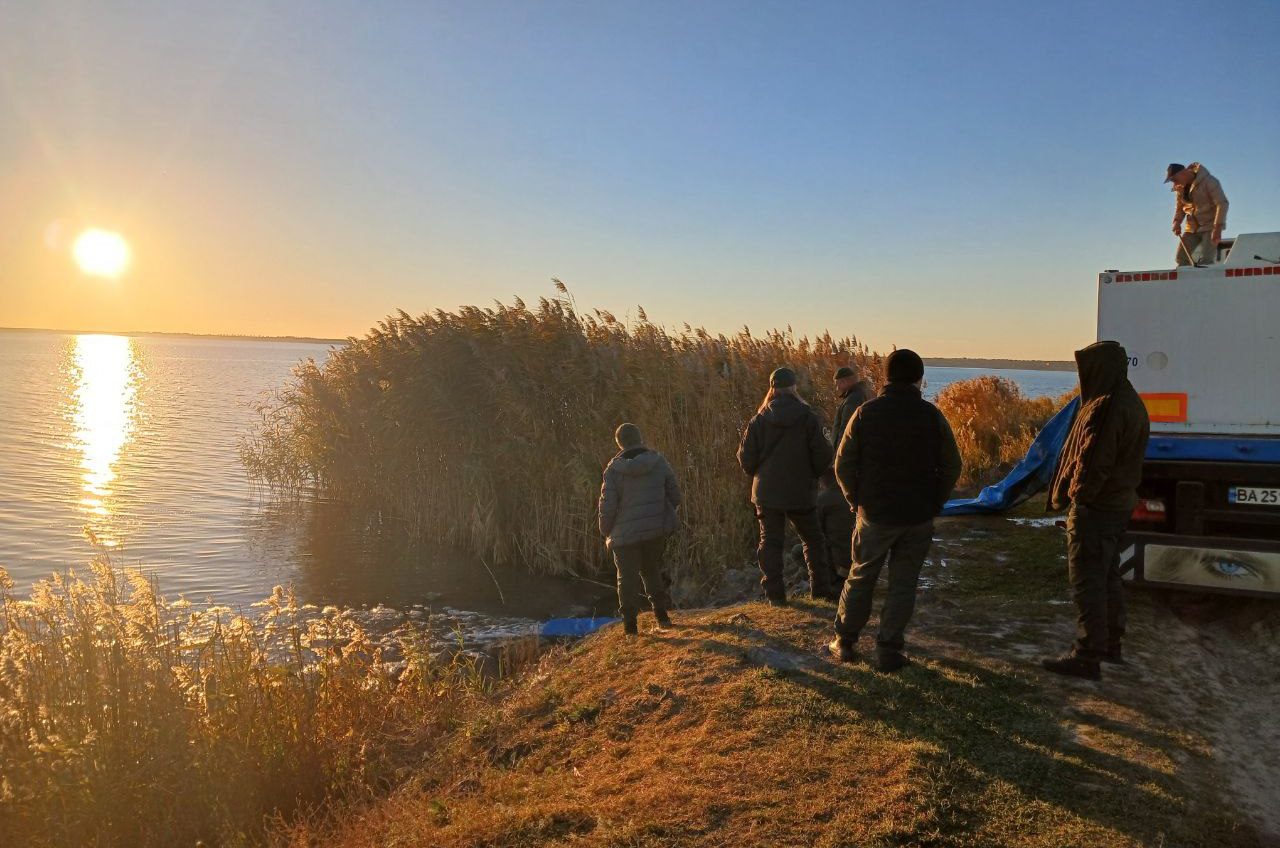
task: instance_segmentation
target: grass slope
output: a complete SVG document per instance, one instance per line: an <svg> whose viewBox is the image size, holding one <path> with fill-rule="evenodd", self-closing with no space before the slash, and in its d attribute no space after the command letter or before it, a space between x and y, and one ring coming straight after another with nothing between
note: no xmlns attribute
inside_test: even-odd
<svg viewBox="0 0 1280 848"><path fill-rule="evenodd" d="M1214 758L1208 721L1189 700L1165 649L1173 618L1151 595L1133 597L1130 667L1108 673L1102 684L1057 679L1038 670L1034 657L1065 646L1072 630L1059 531L978 520L943 522L909 643L914 664L896 675L879 674L866 664L836 665L817 650L830 634L831 605L800 603L778 610L756 603L679 615L679 628L627 640L616 627L551 656L457 738L444 767L420 774L392 797L334 823L298 827L286 836L295 845L548 846L1109 846L1260 846L1268 843L1248 809L1228 803L1229 766Z"/></svg>

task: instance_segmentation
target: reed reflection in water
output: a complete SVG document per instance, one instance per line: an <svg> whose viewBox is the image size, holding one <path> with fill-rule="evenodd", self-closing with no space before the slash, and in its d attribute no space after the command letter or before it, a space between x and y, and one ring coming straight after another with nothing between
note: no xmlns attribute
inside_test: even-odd
<svg viewBox="0 0 1280 848"><path fill-rule="evenodd" d="M98 543L109 548L117 547L123 540L113 522L113 486L118 475L117 469L122 451L133 436L138 412L137 399L140 368L133 344L129 338L109 335L81 335L74 337L71 358L71 376L74 383L72 417L75 427L73 447L79 451L82 489L79 504L86 517L86 534Z"/></svg>

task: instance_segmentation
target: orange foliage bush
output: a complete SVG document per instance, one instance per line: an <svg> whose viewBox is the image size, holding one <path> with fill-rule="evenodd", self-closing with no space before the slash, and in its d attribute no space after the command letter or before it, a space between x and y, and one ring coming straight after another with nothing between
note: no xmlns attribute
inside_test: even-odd
<svg viewBox="0 0 1280 848"><path fill-rule="evenodd" d="M1013 380L994 376L984 376L950 384L941 390L935 403L951 423L965 467L959 486L965 488L979 487L994 482L1023 457L1041 428L1075 393L1069 393L1059 398L1027 398Z"/></svg>

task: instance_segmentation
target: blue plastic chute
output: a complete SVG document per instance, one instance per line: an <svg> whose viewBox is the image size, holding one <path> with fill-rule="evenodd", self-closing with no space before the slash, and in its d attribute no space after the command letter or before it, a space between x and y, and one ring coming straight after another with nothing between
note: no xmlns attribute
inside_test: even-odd
<svg viewBox="0 0 1280 848"><path fill-rule="evenodd" d="M998 483L986 487L974 498L953 499L947 502L941 514L945 516L1003 512L1016 506L1047 487L1051 481L1058 460L1079 404L1078 396L1070 402L1049 421L1037 436L1023 459Z"/></svg>
<svg viewBox="0 0 1280 848"><path fill-rule="evenodd" d="M593 617L591 618L559 618L551 619L543 623L540 633L543 638L562 637L580 637L588 635L610 624L620 621L622 619L611 617Z"/></svg>

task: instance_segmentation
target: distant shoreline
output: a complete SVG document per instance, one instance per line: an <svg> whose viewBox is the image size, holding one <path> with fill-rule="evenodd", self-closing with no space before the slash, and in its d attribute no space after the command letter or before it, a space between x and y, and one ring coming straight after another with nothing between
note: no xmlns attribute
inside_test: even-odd
<svg viewBox="0 0 1280 848"><path fill-rule="evenodd" d="M1032 370L1066 372L1073 372L1077 369L1074 362L1047 360L1026 360L991 358L958 358L924 357L925 366L991 369L996 370Z"/></svg>
<svg viewBox="0 0 1280 848"><path fill-rule="evenodd" d="M296 336L264 336L241 334L207 334L159 331L118 331L9 327L0 327L0 332L41 333L68 335L111 335L135 337L166 337L196 339L253 341L299 343L332 344L348 344L348 339L327 338Z"/></svg>

